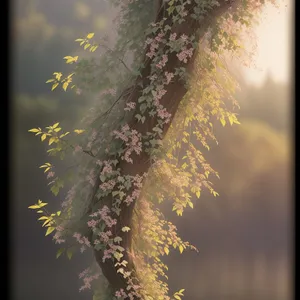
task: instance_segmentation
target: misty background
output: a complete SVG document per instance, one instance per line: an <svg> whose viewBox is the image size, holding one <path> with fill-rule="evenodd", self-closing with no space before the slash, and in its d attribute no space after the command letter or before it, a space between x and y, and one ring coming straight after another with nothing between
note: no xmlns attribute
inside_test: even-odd
<svg viewBox="0 0 300 300"><path fill-rule="evenodd" d="M215 198L203 193L200 199L195 200L194 209L187 209L181 217L171 216L184 240L188 240L199 249L199 253L185 252L181 255L174 253L168 257L170 286L172 290L186 289L184 300L292 300L292 215L293 179L291 170L292 158L292 128L290 112L293 103L290 83L276 82L268 75L260 86L251 85L240 75L241 90L237 95L241 108L239 117L241 125L216 129L216 135L219 142L218 146L212 144L209 152L203 151L213 168L219 172L221 180L214 179L215 188L221 196ZM12 198L11 219L12 251L10 291L14 300L87 300L92 298L89 292L79 292L80 283L78 274L89 265L90 255L75 255L70 262L66 257L55 258L59 246L52 242L51 237L44 237L45 231L37 220L36 213L27 208L39 199L49 203L50 208L57 208L64 194L56 198L48 190L46 178L39 166L49 160L39 139L27 132L30 128L47 126L59 121L65 129L70 128L80 120L92 100L72 92L64 93L60 88L53 92L45 82L55 72L69 70L63 59L67 55L72 55L79 47L73 40L94 31L99 36L109 29L110 10L106 1L87 0L83 1L63 0L15 0L12 9L11 29L13 58L11 67L13 75L12 88L13 103L11 115L12 156L11 169L15 179L11 191ZM239 69L235 66L235 72L239 73Z"/></svg>

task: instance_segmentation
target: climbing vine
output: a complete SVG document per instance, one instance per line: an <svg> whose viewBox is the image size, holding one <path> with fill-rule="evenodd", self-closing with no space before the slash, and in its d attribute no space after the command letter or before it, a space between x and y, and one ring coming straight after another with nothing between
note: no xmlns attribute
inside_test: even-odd
<svg viewBox="0 0 300 300"><path fill-rule="evenodd" d="M172 251L197 250L194 246L179 237L175 226L165 218L158 205L169 200L174 212L180 217L186 207L194 208L192 199L200 198L202 191L207 190L217 197L210 178L219 176L205 159L199 143L208 150L210 141L216 141L213 131L216 121L224 125L239 124L236 111L238 105L234 97L238 85L228 70L226 62L230 55L240 59L241 63L248 64L252 56L243 45L243 35L251 36L251 28L265 1L249 0L166 0L113 0L118 14L118 30L117 41L113 44L107 39L103 38L97 41L94 32L75 40L83 50L90 52L85 59L69 55L64 58L67 64L75 65L70 74L64 75L60 72L53 72L53 78L48 80L54 90L60 87L65 91L71 90L78 94L97 94L97 102L87 115L79 129L64 131L58 122L45 128L34 128L29 130L48 144L51 161L40 166L47 175L52 193L57 196L63 187L70 186L59 212L51 213L45 208L47 204L40 200L29 208L36 210L46 230L46 235L52 234L55 243L65 245L57 251L57 257L66 254L70 260L75 251L83 252L91 248L95 257L95 263L80 274L84 284L79 290L94 289L94 299L182 299L185 289L170 293L167 283L167 268L162 259ZM63 159L72 157L77 162L64 174L56 174L54 156ZM92 55L101 51L100 58Z"/></svg>

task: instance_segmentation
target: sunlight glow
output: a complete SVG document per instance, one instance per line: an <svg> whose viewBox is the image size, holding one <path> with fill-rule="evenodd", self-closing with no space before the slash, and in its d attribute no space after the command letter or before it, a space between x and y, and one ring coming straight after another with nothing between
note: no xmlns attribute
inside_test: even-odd
<svg viewBox="0 0 300 300"><path fill-rule="evenodd" d="M259 85L263 82L268 73L275 81L283 82L287 82L290 80L291 46L292 39L291 38L293 2L292 0L287 0L280 3L280 8L276 8L272 6L268 5L263 13L262 20L256 31L258 42L257 56L255 58L255 63L256 67L247 68L243 70L246 81L254 84Z"/></svg>

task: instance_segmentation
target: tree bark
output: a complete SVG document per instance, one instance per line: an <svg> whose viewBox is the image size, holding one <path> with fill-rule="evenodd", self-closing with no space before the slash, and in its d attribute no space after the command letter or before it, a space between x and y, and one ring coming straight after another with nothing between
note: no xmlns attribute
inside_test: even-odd
<svg viewBox="0 0 300 300"><path fill-rule="evenodd" d="M218 7L212 9L200 23L187 16L186 21L179 25L172 26L172 33L177 33L177 37L183 34L190 36L200 28L201 34L200 39L205 34L209 26L213 25L216 19L231 8L235 9L231 6L237 7L239 1L231 1L221 0ZM125 249L124 258L128 263L128 270L134 270L134 263L130 255L132 244L132 236L131 231L124 233L120 230L123 226L127 226L131 227L132 223L133 210L136 203L132 203L129 207L124 203L119 217L117 217L116 233L118 232L122 239L121 246ZM181 100L187 92L184 82L175 79L175 82L171 83L166 87L167 92L159 102L172 114L171 121L177 110ZM112 260L102 261L103 255L103 251L94 251L95 258L108 282L114 291L118 290L122 288L126 291L127 284L122 275L117 273ZM150 164L149 154L143 152L139 155L132 155L133 164L121 160L118 166L122 171L122 174L131 175L133 176L137 174L141 175L149 170ZM186 65L179 61L175 54L170 55L166 65L165 70L170 72L176 67L184 66L188 72L192 71L195 58L198 53L194 53L192 57ZM146 119L144 123L138 122L135 118L133 113L133 117L129 124L130 128L134 129L143 134L152 129L155 125L157 121L156 117ZM149 83L149 79L147 78L150 74L151 70L150 62L145 55L146 64L141 73L142 77L137 79L137 82L142 82L144 87ZM138 98L142 95L142 89L136 84L133 88L133 93L131 96L131 101L136 103L136 114L139 110ZM162 5L162 0L159 0L161 9L157 12L156 22L159 22L162 18L168 16L166 22L171 26L172 24L166 10L167 7ZM106 206L111 207L112 197L104 199ZM171 122L164 125L163 132L163 136L166 134ZM188 10L190 11L196 3L192 0ZM99 187L100 180L95 184Z"/></svg>

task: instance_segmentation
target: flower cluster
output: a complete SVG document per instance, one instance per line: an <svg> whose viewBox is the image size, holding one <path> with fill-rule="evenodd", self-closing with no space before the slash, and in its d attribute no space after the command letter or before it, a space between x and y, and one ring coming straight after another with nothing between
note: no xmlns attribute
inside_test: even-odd
<svg viewBox="0 0 300 300"><path fill-rule="evenodd" d="M83 236L79 233L75 232L73 235L73 236L76 240L78 243L82 245L80 249L81 252L84 252L85 251L87 247L91 247L90 241L84 236Z"/></svg>
<svg viewBox="0 0 300 300"><path fill-rule="evenodd" d="M138 130L133 129L131 130L128 124L125 124L121 129L121 131L113 130L113 135L118 139L120 139L124 141L126 145L126 148L124 154L121 158L130 163L133 163L133 159L129 156L134 152L138 155L141 153L142 149L141 134L136 131Z"/></svg>

